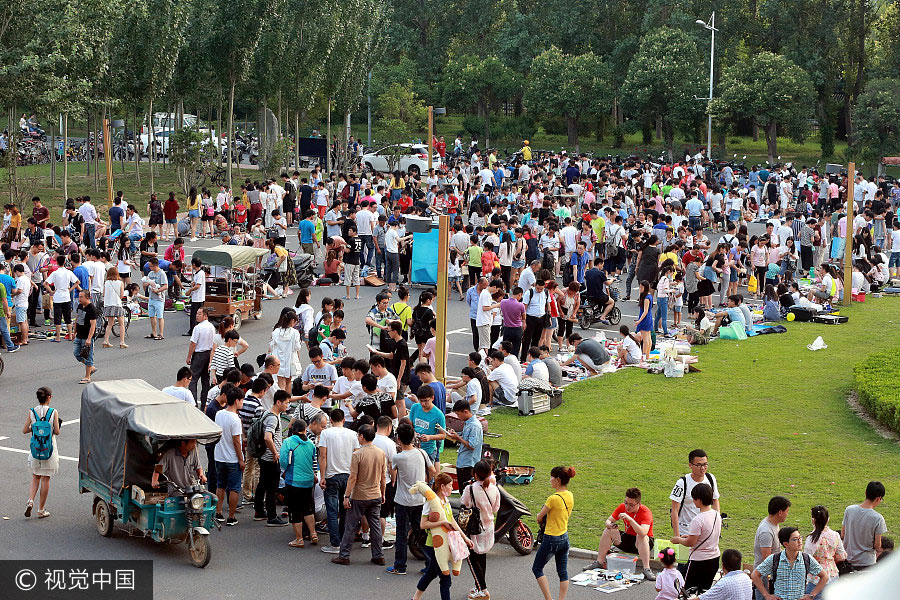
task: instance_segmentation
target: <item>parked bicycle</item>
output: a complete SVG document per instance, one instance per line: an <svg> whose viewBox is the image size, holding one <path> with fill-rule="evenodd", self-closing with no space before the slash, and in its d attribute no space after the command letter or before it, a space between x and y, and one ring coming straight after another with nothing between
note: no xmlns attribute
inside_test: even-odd
<svg viewBox="0 0 900 600"><path fill-rule="evenodd" d="M100 339L105 337L106 333L106 328L110 326L112 327L111 333L114 338L120 338L120 330L118 318L99 315L97 319L97 325L95 328L94 339ZM124 314L125 335L126 339L132 316L132 312L128 306L123 306ZM113 324L108 323L111 319Z"/></svg>

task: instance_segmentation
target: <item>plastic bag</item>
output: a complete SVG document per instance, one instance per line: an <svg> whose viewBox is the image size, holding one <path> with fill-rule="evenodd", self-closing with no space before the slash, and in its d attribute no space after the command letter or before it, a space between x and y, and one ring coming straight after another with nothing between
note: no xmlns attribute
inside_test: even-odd
<svg viewBox="0 0 900 600"><path fill-rule="evenodd" d="M469 557L469 549L459 532L454 529L447 534L452 558L454 562L458 561L462 561Z"/></svg>
<svg viewBox="0 0 900 600"><path fill-rule="evenodd" d="M756 293L758 290L758 281L755 275L751 274L748 280L748 293Z"/></svg>
<svg viewBox="0 0 900 600"><path fill-rule="evenodd" d="M720 339L739 340L743 340L747 339L747 336L743 326L739 322L734 322L726 326L720 327L719 334Z"/></svg>
<svg viewBox="0 0 900 600"><path fill-rule="evenodd" d="M664 369L664 373L666 377L684 377L684 367L682 363L671 358L668 358L663 361Z"/></svg>

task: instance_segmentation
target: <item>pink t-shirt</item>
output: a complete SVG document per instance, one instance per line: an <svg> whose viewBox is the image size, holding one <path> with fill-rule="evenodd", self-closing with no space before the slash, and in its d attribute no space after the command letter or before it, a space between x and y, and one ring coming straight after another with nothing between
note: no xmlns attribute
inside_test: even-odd
<svg viewBox="0 0 900 600"><path fill-rule="evenodd" d="M692 560L705 560L715 558L721 555L718 544L721 531L721 525L722 521L717 511L713 510L709 510L704 512L700 512L691 522L689 527L688 535L697 535L697 544L692 548L690 556Z"/></svg>
<svg viewBox="0 0 900 600"><path fill-rule="evenodd" d="M675 586L676 580L680 584L679 589L684 586L684 579L680 571L674 567L663 569L657 576L655 586L659 593L656 597L656 600L676 600L678 593Z"/></svg>

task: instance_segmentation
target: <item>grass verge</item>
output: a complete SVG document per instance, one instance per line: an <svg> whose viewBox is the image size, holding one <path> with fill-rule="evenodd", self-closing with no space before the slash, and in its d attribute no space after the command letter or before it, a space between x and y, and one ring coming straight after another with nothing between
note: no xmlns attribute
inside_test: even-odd
<svg viewBox="0 0 900 600"><path fill-rule="evenodd" d="M854 367L854 385L861 403L875 419L895 432L900 433L900 396L897 391L900 387L900 363L897 359L898 349L894 348L874 354Z"/></svg>
<svg viewBox="0 0 900 600"><path fill-rule="evenodd" d="M671 537L668 496L677 478L687 471L687 453L698 446L709 453L712 473L718 477L723 511L729 514L729 528L723 532L722 548L736 547L746 555L752 551L753 535L772 495L785 495L793 503L787 524L799 527L805 536L811 529L809 508L822 503L831 511L832 528L839 529L845 506L862 500L866 482L879 478L889 490L881 511L895 528L900 516L900 446L879 436L848 408L845 398L853 383L853 365L874 351L897 344L900 300L886 297L841 310L851 318L847 324L835 326L792 322L785 334L762 336L740 342L720 341L697 349L701 372L675 380L633 369L572 385L565 392L563 405L550 413L524 418L499 410L491 417L491 430L504 436L489 443L509 450L511 464L537 466L537 477L529 486L508 486L536 513L550 492L549 471L554 465L574 465L578 472L570 487L577 499L569 533L575 546L595 548L604 521L631 485L641 487L645 502L654 513L656 538ZM829 348L812 353L805 347L821 334Z"/></svg>

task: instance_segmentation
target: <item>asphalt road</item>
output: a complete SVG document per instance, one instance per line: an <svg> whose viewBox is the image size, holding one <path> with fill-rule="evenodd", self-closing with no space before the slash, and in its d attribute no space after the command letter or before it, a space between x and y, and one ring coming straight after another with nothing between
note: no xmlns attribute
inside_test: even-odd
<svg viewBox="0 0 900 600"><path fill-rule="evenodd" d="M286 544L292 537L287 528L266 528L244 511L239 526L211 532L213 555L208 567L200 571L189 564L185 545L162 545L118 531L109 539L98 536L91 513L91 496L77 493L78 424L83 367L73 359L71 343L34 342L16 354L4 355L5 369L0 379L0 472L4 483L0 490L0 557L4 559L153 559L154 565L155 598L183 598L197 593L212 598L256 597L263 588L267 597L280 597L303 590L304 594L326 598L411 598L421 563L410 562L410 576L388 576L383 569L368 563L368 550L354 549L351 568L329 564L330 557L315 548L291 549ZM95 348L96 380L141 378L160 388L172 383L177 369L184 364L189 340L180 334L187 330L187 313L166 313L166 340L158 341L143 339L149 331L149 319L131 322L127 350ZM27 462L29 436L22 433L28 409L36 404L34 392L41 385L53 389L53 403L64 423L58 442L62 459L59 474L53 478L47 508L53 516L42 520L23 518L31 475ZM533 557L520 557L506 544L500 544L489 554L487 579L494 598L541 598L530 569ZM448 361L448 373L458 374L472 345L466 304L452 299L447 310L451 354ZM251 345L242 363L265 351L274 322L283 306L293 305L294 297L265 302L262 320L245 322L240 333ZM364 356L368 337L363 321L378 289L363 287L361 300L347 300L345 323L349 331L347 343L352 355ZM635 588L615 594L623 600L656 597L652 584L646 582ZM452 598L463 598L473 582L464 565L463 574L454 581ZM343 293L343 288L312 288L312 305L318 307L323 296ZM570 598L596 597L600 592L572 585ZM571 558L570 575L579 572L588 561ZM635 303L623 303L623 323L635 313ZM210 239L189 245L188 252L215 244ZM553 589L557 583L551 564L548 574ZM438 597L436 582L426 597ZM388 550L385 555L390 562L394 551ZM420 290L413 289L413 302Z"/></svg>

